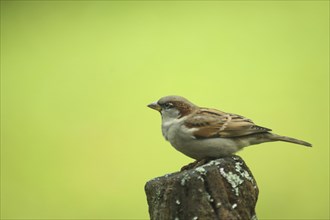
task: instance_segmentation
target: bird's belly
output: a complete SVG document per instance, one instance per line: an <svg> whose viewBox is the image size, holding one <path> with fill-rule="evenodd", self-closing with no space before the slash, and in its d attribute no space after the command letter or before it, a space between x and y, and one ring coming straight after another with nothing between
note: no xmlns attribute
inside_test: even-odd
<svg viewBox="0 0 330 220"><path fill-rule="evenodd" d="M184 154L192 158L199 160L205 158L218 158L227 156L232 154L238 151L244 147L244 143L242 143L226 138L217 138L199 139L195 139L191 136L183 135L180 136L180 133L177 133L173 138L169 137L169 140L173 147Z"/></svg>

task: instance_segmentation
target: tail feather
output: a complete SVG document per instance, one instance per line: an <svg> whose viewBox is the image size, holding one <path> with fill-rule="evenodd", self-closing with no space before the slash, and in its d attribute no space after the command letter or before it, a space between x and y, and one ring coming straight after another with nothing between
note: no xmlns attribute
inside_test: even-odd
<svg viewBox="0 0 330 220"><path fill-rule="evenodd" d="M308 147L312 147L312 144L305 141L299 140L294 138L283 136L278 135L274 134L272 134L271 138L275 141L281 141L288 142L296 144L303 145Z"/></svg>

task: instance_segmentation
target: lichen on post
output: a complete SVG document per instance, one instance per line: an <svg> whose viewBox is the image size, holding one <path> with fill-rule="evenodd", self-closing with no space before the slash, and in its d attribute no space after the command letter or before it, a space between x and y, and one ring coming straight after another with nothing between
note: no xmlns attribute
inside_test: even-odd
<svg viewBox="0 0 330 220"><path fill-rule="evenodd" d="M146 183L145 188L149 209L150 218L153 220L172 219L176 220L189 219L204 219L202 220L215 219L231 220L240 219L249 219L253 220L257 219L255 209L258 196L258 189L257 184L251 172L242 159L238 156L232 156L211 161L203 165L196 168L170 174L150 180Z"/></svg>

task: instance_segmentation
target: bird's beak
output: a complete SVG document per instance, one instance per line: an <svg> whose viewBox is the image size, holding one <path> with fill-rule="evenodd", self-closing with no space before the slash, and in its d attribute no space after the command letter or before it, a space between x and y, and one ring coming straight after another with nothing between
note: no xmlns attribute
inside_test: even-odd
<svg viewBox="0 0 330 220"><path fill-rule="evenodd" d="M157 105L157 102L156 102L149 104L148 107L158 111L160 112L161 111L161 107L158 103Z"/></svg>

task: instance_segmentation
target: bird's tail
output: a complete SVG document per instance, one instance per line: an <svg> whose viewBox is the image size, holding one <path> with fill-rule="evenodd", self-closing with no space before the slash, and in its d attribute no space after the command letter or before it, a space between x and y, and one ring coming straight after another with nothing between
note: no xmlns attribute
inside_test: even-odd
<svg viewBox="0 0 330 220"><path fill-rule="evenodd" d="M296 144L303 145L308 147L312 147L312 144L308 143L309 142L304 141L289 137L277 135L277 134L270 133L271 135L271 137L269 137L275 141L281 141L288 142Z"/></svg>

